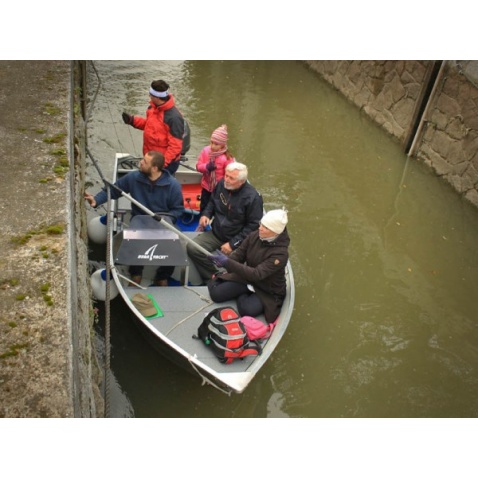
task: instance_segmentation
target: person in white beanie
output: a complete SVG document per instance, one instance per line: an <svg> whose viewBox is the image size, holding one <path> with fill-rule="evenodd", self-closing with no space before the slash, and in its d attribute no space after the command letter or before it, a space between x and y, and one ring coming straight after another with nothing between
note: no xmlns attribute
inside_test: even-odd
<svg viewBox="0 0 478 478"><path fill-rule="evenodd" d="M287 224L288 220L287 211L284 209L278 209L276 210L272 210L266 213L261 220L261 225L270 231L277 235L281 234L284 230Z"/></svg>
<svg viewBox="0 0 478 478"><path fill-rule="evenodd" d="M288 252L290 240L287 230L288 217L287 212L284 208L269 211L263 216L258 230L250 233L237 249L228 256L218 251L209 258L219 267L223 267L227 272L218 275L208 283L208 287L212 301L219 303L233 299L237 300L238 313L242 316L249 316L256 317L263 313L268 323L274 323L277 319L286 294L286 284L285 271L289 257Z"/></svg>

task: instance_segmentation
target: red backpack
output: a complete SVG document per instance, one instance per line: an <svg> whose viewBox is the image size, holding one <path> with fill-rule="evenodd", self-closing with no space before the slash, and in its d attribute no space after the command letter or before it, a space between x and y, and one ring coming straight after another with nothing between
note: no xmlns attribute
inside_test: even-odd
<svg viewBox="0 0 478 478"><path fill-rule="evenodd" d="M241 321L237 312L232 307L221 307L214 309L208 313L201 324L198 329L198 336L206 345L210 347L215 355L221 363L230 364L236 359L252 355L259 355L262 351L260 345L255 342L248 339L244 325Z"/></svg>

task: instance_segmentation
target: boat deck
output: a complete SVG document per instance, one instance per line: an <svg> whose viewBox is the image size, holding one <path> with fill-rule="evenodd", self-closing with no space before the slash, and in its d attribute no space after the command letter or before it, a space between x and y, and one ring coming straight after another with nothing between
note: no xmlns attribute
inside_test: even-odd
<svg viewBox="0 0 478 478"><path fill-rule="evenodd" d="M237 310L236 300L219 304L211 301L207 287L200 285L203 281L194 264L187 255L187 245L198 234L196 230L199 214L194 210L177 222L174 230L167 220L158 222L150 213L130 218L130 200L123 196L112 202L111 212L117 218L118 230L112 229L111 263L115 264L113 271L114 279L121 295L139 321L141 327L156 348L188 370L196 372L207 382L228 393L234 392L241 393L269 358L284 334L289 322L294 302L294 292L292 271L289 264L286 271L287 294L272 336L261 342L263 348L261 356L247 356L228 364L221 363L210 348L197 337L198 329L207 313L218 307L229 306ZM201 175L192 168L180 168L175 176L183 187L185 207L197 206L198 195L189 191L188 185L199 187ZM151 295L163 316L143 317L130 300L137 293ZM158 266L171 266L175 268L168 287L155 287L151 284ZM135 159L118 153L116 158L115 179L138 166L129 159ZM129 282L129 265L143 266L141 289ZM262 315L256 318L266 323Z"/></svg>
<svg viewBox="0 0 478 478"><path fill-rule="evenodd" d="M192 339L197 333L198 329L207 313L215 308L225 306L237 307L235 301L218 304L210 300L208 290L206 286L187 287L183 286L163 287L149 287L144 291L132 285L124 288L125 293L130 299L138 292L151 295L163 313L163 316L146 320L148 327L156 329L164 338L171 341L173 345L178 346L190 355L195 356L213 370L220 372L245 372L252 363L255 357L250 356L240 360L236 360L230 364L223 364L216 358L211 349L199 339Z"/></svg>

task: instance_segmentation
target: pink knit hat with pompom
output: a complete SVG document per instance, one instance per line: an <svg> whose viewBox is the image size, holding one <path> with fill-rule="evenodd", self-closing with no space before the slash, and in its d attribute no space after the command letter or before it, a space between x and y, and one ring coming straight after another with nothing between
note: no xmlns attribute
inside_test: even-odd
<svg viewBox="0 0 478 478"><path fill-rule="evenodd" d="M211 141L213 141L221 145L226 145L227 143L228 138L227 125L223 124L214 131L211 136Z"/></svg>

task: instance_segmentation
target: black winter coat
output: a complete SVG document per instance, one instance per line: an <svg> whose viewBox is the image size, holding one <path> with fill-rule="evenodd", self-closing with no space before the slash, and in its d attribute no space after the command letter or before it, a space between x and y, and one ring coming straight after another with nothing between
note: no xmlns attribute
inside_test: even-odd
<svg viewBox="0 0 478 478"><path fill-rule="evenodd" d="M228 242L234 251L251 232L258 229L263 213L263 202L262 197L254 187L248 182L244 183L241 187L234 191L227 190L224 186L224 179L221 179L216 186L208 203L202 214L213 220L211 226L214 236L224 243Z"/></svg>
<svg viewBox="0 0 478 478"><path fill-rule="evenodd" d="M286 286L285 269L289 258L288 249L290 241L286 228L273 242L262 241L259 237L259 231L255 231L248 235L237 249L231 253L225 267L227 272L220 276L222 280L229 280L252 285L264 306L264 314L268 323L273 322L278 316L286 294Z"/></svg>

